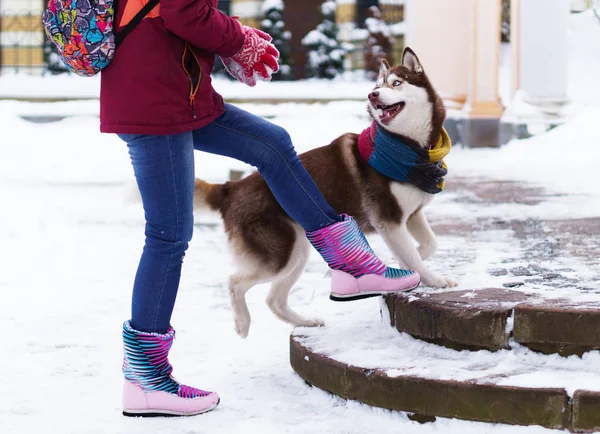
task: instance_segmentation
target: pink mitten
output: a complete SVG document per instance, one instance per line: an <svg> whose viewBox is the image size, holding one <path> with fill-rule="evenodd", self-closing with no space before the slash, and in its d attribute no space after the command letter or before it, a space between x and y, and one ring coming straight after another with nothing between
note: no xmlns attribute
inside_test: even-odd
<svg viewBox="0 0 600 434"><path fill-rule="evenodd" d="M279 68L277 60L279 59L279 52L271 42L272 40L271 36L257 29L246 26L242 26L242 30L245 36L244 43L240 51L231 57L222 59L224 66L231 75L239 81L250 86L255 86L257 79L264 81L270 81L273 73L277 72Z"/></svg>

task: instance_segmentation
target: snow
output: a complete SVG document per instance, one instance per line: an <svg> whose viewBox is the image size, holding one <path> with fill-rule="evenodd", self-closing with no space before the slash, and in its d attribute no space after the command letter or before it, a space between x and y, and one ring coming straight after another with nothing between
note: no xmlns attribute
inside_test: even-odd
<svg viewBox="0 0 600 434"><path fill-rule="evenodd" d="M568 94L574 103L585 105L597 105L600 95L600 87L596 84L600 73L600 31L600 22L591 10L578 14L571 14L567 41L569 61L568 68Z"/></svg>
<svg viewBox="0 0 600 434"><path fill-rule="evenodd" d="M586 195L592 198L600 198L596 181L597 166L600 159L600 130L595 126L600 114L600 108L589 108L574 116L570 123L522 141L512 141L499 152L491 149L456 149L446 158L450 167L459 173L468 171L471 176L484 176L499 179L511 179L525 181L548 189L559 194L576 194L580 196L573 200L581 200L580 195ZM600 215L600 200L587 200L585 206L561 208L557 201L570 202L568 197L548 201L548 206L553 209L540 209L539 213L552 212L554 218L567 217L574 218Z"/></svg>
<svg viewBox="0 0 600 434"><path fill-rule="evenodd" d="M329 54L329 58L330 58L335 61L341 61L346 52L345 50L341 49L334 49L336 50L332 50Z"/></svg>
<svg viewBox="0 0 600 434"><path fill-rule="evenodd" d="M224 397L218 410L201 418L142 420L125 419L120 414L121 321L128 318L131 285L143 240L143 216L138 204L131 202L132 174L125 144L114 136L98 134L97 101L45 104L34 104L0 101L0 199L7 205L0 214L0 237L3 241L2 257L0 327L7 332L3 345L3 360L0 372L0 431L18 434L36 432L87 433L207 432L214 433L246 432L301 433L352 433L401 431L405 433L540 433L549 431L539 428L506 427L441 419L434 424L422 426L409 421L405 415L341 400L306 385L289 367L288 335L292 328L276 319L264 306L265 286L257 287L248 294L253 321L248 340L238 339L233 327L225 282L234 268L227 250L222 223L213 215L198 215L195 235L187 255L173 323L179 333L172 354L176 377L193 385L216 390ZM343 304L329 302L327 268L315 252L289 301L302 314L323 318L342 346L348 332L356 333L358 349L367 335L373 336L373 350L362 356L372 358L389 337L398 347L390 369L416 369L398 364L415 356L436 360L446 370L438 375L459 375L466 355L415 341L381 326L377 300ZM325 144L347 130L357 131L368 123L362 102L337 102L325 104L246 105L242 106L287 128L300 152ZM534 173L548 177L540 168L566 156L557 151L563 134L587 149L596 132L582 121L547 134L549 158L527 161L532 174L527 174L514 164L519 150L543 147L543 139L514 143L501 150L473 151L454 150L449 161L451 173L485 172L480 161L496 161L488 176L524 177L533 182ZM444 271L456 271L467 279L462 288L485 278L489 260L500 261L514 245L501 231L491 231L485 239L467 246L458 236L440 239L441 252L432 263ZM527 386L554 380L554 373L567 368L589 373L588 386L596 385L599 364L596 352L581 360L538 357L521 348L512 354L477 353L469 363L503 361L497 368L498 372L541 363L538 375L526 370L509 380ZM249 170L243 163L208 154L197 154L197 174L212 182L225 180L230 169ZM447 217L452 197L435 201L427 213L437 219L471 219L473 210L456 204ZM444 270L444 255L456 248L470 252L477 248L477 259L459 270ZM59 122L40 124L24 121L18 113L30 115L80 113ZM372 245L387 261L391 257L380 240L373 236ZM578 379L563 372L561 379L570 390L579 386ZM567 164L562 176L583 178L578 168ZM515 205L507 208L510 213L538 212ZM593 208L596 195L576 197Z"/></svg>
<svg viewBox="0 0 600 434"><path fill-rule="evenodd" d="M289 76L291 73L291 66L289 65L280 65L280 73L286 76Z"/></svg>
<svg viewBox="0 0 600 434"><path fill-rule="evenodd" d="M263 15L267 12L272 9L276 9L277 10L282 11L286 8L285 7L283 0L264 0L261 7L261 11Z"/></svg>
<svg viewBox="0 0 600 434"><path fill-rule="evenodd" d="M389 25L390 30L392 35L396 36L403 35L404 35L406 30L406 26L404 20L400 22Z"/></svg>
<svg viewBox="0 0 600 434"><path fill-rule="evenodd" d="M357 28L353 28L350 33L350 40L355 41L359 41L366 40L369 36L369 32L367 29Z"/></svg>
<svg viewBox="0 0 600 434"><path fill-rule="evenodd" d="M390 35L390 28L383 20L376 18L365 18L365 24L369 32L375 34L380 33L388 38Z"/></svg>
<svg viewBox="0 0 600 434"><path fill-rule="evenodd" d="M0 98L81 98L99 98L100 90L100 77L98 76L87 78L69 74L62 74L54 76L48 75L41 77L22 74L4 74L0 76Z"/></svg>
<svg viewBox="0 0 600 434"><path fill-rule="evenodd" d="M336 41L332 40L320 31L316 30L311 30L302 40L302 44L306 46L322 44L325 45L335 46L337 43Z"/></svg>
<svg viewBox="0 0 600 434"><path fill-rule="evenodd" d="M494 384L510 386L550 388L557 387L564 388L570 396L578 389L600 391L600 351L587 352L581 357L575 356L565 357L536 353L513 342L512 349L495 352L485 351L458 351L421 341L390 327L380 316L379 311L372 303L365 303L349 311L332 317L324 328L298 328L293 332L299 341L317 353L326 355L343 363L368 369L382 369L389 377L412 376L434 379L464 381L482 384Z"/></svg>
<svg viewBox="0 0 600 434"><path fill-rule="evenodd" d="M326 16L335 14L337 8L336 3L335 1L331 0L329 1L324 1L321 6L321 10L322 14Z"/></svg>
<svg viewBox="0 0 600 434"><path fill-rule="evenodd" d="M364 100L366 95L372 90L373 83L364 79L342 80L335 81L312 79L295 82L260 82L254 87L249 87L239 82L223 78L213 78L214 88L227 100L291 100L299 99L324 100ZM55 76L42 78L23 75L5 75L0 78L0 98L28 98L52 100L73 97L84 99L96 99L99 95L100 80L96 77L88 78L73 76Z"/></svg>

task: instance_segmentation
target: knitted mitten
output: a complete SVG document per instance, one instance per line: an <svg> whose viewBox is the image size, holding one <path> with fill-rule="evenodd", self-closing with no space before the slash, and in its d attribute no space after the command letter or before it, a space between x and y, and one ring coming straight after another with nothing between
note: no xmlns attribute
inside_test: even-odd
<svg viewBox="0 0 600 434"><path fill-rule="evenodd" d="M223 63L228 72L239 81L250 86L256 86L256 80L270 81L273 74L279 70L278 60L279 58L279 52L271 42L272 40L271 36L257 29L246 26L242 26L242 30L245 36L244 44L238 53L228 58L222 58Z"/></svg>

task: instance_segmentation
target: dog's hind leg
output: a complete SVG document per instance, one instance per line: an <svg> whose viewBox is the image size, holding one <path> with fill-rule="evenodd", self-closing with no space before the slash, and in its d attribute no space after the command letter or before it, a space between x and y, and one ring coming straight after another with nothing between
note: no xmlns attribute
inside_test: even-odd
<svg viewBox="0 0 600 434"><path fill-rule="evenodd" d="M411 234L419 244L418 251L423 261L432 256L437 251L437 244L436 237L430 226L422 209L410 217L406 223L408 229Z"/></svg>
<svg viewBox="0 0 600 434"><path fill-rule="evenodd" d="M279 275L276 276L266 300L267 304L272 312L281 320L295 326L304 326L311 327L324 325L322 320L306 318L300 315L291 309L288 304L288 299L289 293L296 282L302 273L308 260L310 252L308 241L304 238L298 238L289 262Z"/></svg>
<svg viewBox="0 0 600 434"><path fill-rule="evenodd" d="M245 297L246 293L254 286L267 280L264 276L260 276L257 274L249 274L241 272L231 275L229 282L229 292L233 313L236 332L241 338L246 338L248 334L251 320L251 317Z"/></svg>

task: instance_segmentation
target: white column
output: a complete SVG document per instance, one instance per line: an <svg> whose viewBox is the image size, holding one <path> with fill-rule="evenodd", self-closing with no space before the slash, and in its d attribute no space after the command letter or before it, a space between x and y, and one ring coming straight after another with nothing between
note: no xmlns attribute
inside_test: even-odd
<svg viewBox="0 0 600 434"><path fill-rule="evenodd" d="M568 0L522 0L514 2L516 20L511 27L518 29L512 42L515 46L512 51L517 54L517 65L516 69L518 88L522 89L523 95L529 102L542 104L547 103L562 103L567 101L567 73L568 63L567 42L568 20L570 12Z"/></svg>
<svg viewBox="0 0 600 434"><path fill-rule="evenodd" d="M501 0L474 0L472 23L470 27L472 33L469 42L469 55L468 94L464 110L470 117L483 118L500 118L503 110L499 100L498 89L499 61L500 52Z"/></svg>
<svg viewBox="0 0 600 434"><path fill-rule="evenodd" d="M406 37L406 45L411 47L417 54L434 86L442 96L463 102L466 98L468 86L469 52L469 40L472 35L473 7L475 0L407 0L405 7Z"/></svg>
<svg viewBox="0 0 600 434"><path fill-rule="evenodd" d="M520 76L519 72L520 68L520 43L518 42L520 39L520 27L519 23L520 15L519 11L520 7L520 0L511 0L510 23L511 21L510 30L510 44L511 66L510 90L513 95L520 87Z"/></svg>

